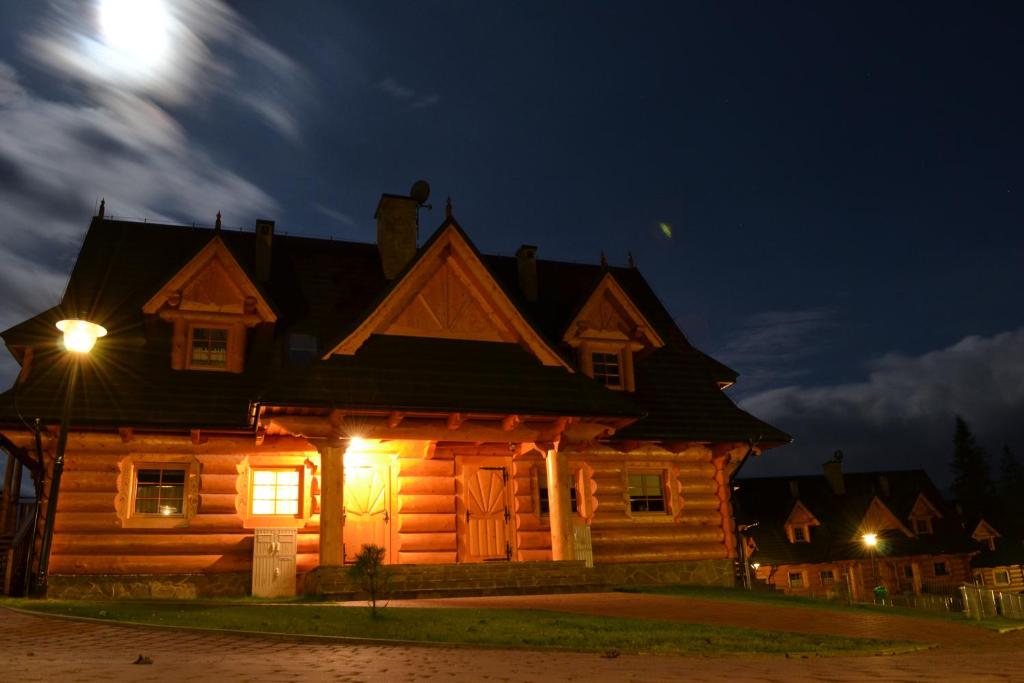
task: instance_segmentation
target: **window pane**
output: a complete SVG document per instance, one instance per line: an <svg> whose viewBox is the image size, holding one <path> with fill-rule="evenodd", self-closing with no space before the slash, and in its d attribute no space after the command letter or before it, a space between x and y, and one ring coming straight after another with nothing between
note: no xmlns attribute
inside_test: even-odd
<svg viewBox="0 0 1024 683"><path fill-rule="evenodd" d="M253 482L258 485L265 484L273 485L276 480L275 472L266 470L258 470L254 472Z"/></svg>
<svg viewBox="0 0 1024 683"><path fill-rule="evenodd" d="M299 482L299 475L297 471L287 471L285 472L279 472L277 478L277 484L280 486L297 486Z"/></svg>
<svg viewBox="0 0 1024 683"><path fill-rule="evenodd" d="M274 502L265 500L253 500L253 514L262 515L274 514Z"/></svg>
<svg viewBox="0 0 1024 683"><path fill-rule="evenodd" d="M137 482L141 484L155 484L160 482L161 470L154 470L151 469L147 470L137 470Z"/></svg>
<svg viewBox="0 0 1024 683"><path fill-rule="evenodd" d="M255 486L254 489L253 496L254 500L275 500L275 487L271 485L272 486Z"/></svg>
<svg viewBox="0 0 1024 683"><path fill-rule="evenodd" d="M186 473L184 469L178 468L170 469L141 469L136 471L135 512L141 514L180 515L184 509L184 485Z"/></svg>

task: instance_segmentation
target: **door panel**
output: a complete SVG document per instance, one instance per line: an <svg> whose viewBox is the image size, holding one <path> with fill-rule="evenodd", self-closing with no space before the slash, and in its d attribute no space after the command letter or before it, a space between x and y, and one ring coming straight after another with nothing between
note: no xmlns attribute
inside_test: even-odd
<svg viewBox="0 0 1024 683"><path fill-rule="evenodd" d="M460 561L471 562L508 559L511 546L510 524L511 514L507 467L466 462L461 464L461 494L459 504L459 535Z"/></svg>
<svg viewBox="0 0 1024 683"><path fill-rule="evenodd" d="M345 562L352 562L364 544L372 544L386 548L385 562L391 562L391 543L390 538L391 516L390 469L388 463L369 463L345 468L344 496L345 508L344 540L345 550Z"/></svg>

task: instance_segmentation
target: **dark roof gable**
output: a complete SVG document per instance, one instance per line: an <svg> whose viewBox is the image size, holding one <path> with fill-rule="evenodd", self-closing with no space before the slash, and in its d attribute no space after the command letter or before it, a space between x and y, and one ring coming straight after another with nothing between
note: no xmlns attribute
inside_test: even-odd
<svg viewBox="0 0 1024 683"><path fill-rule="evenodd" d="M363 320L394 284L383 276L377 245L279 234L273 238L270 278L258 286L279 317L274 329L253 331L244 375L232 379L205 372L171 372L167 366L165 331L141 314L142 305L213 238L213 230L172 225L93 219L60 305L2 333L9 347L55 348L53 323L61 318L85 316L102 324L111 332L103 345L120 350L117 365L130 375L103 378L108 401L92 401L96 422L139 420L160 413L158 406L143 406L127 411L113 407L146 400L147 393L138 388L138 377L149 377L148 385L165 389L152 395L163 404L180 393L185 406L175 419L188 424L215 414L225 424L244 426L249 401L275 396L275 400L302 402L308 389L283 380L284 375L300 376L305 372L335 372L346 363L325 361L322 367L286 371L290 334L314 335L321 352ZM559 375L547 374L542 384L571 405L587 406L594 413L647 415L621 434L624 439L758 440L767 445L789 442L789 436L739 409L718 388L717 382L735 380L735 373L692 347L638 269L538 260L539 298L531 302L520 296L515 258L503 256L479 255L497 283L533 327L557 349L563 330L606 272L610 273L666 342L666 346L636 360L637 392L630 395L606 390L590 380L569 382ZM19 390L19 410L15 410L12 390L0 397L0 420L12 419L16 413L51 418L48 398L55 389L47 372L35 371ZM218 233L243 269L253 271L255 235L249 232L222 231ZM203 385L226 400L245 403L226 411L203 412L186 398ZM454 354L457 345L436 345L419 339L405 342L402 353ZM399 396L385 393L383 381L372 396L385 403ZM483 359L489 354L482 348L464 357ZM372 358L378 363L386 349L377 344ZM552 382L575 388L567 394L553 388ZM294 393L282 397L280 386L293 386ZM488 370L479 364L470 369L486 377ZM567 349L559 349L570 364L575 364Z"/></svg>

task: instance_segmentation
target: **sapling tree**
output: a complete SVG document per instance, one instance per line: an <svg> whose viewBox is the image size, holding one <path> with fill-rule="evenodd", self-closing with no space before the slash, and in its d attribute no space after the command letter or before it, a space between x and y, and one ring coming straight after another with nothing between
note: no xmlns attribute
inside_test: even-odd
<svg viewBox="0 0 1024 683"><path fill-rule="evenodd" d="M387 571L384 561L386 551L384 547L365 543L355 557L354 563L349 570L351 576L357 580L368 594L372 617L377 618L377 601L383 598L387 583Z"/></svg>

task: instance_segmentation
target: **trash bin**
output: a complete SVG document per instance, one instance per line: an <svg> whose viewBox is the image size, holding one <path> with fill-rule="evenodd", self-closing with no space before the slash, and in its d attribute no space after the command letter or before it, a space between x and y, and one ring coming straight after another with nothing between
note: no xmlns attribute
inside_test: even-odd
<svg viewBox="0 0 1024 683"><path fill-rule="evenodd" d="M873 590L875 598L875 602L879 604L884 604L887 596L887 588L883 585L877 585Z"/></svg>

